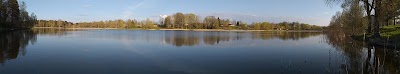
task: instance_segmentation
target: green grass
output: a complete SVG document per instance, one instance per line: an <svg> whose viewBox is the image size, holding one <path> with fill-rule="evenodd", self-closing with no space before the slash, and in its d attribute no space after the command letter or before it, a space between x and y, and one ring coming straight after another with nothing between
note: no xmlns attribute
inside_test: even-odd
<svg viewBox="0 0 400 74"><path fill-rule="evenodd" d="M383 33L380 35L385 36L390 36L399 35L400 33L400 25L396 25L396 26L391 25L389 26L384 26L381 31Z"/></svg>
<svg viewBox="0 0 400 74"><path fill-rule="evenodd" d="M383 27L381 31L382 40L383 39L385 40L390 39L388 40L397 44L399 44L400 42L400 24L399 24L395 26L394 25L386 26Z"/></svg>

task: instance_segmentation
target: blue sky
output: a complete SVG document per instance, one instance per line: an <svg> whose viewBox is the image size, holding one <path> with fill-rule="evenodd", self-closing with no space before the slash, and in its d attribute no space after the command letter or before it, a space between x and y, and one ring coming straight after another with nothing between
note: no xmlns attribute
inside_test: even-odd
<svg viewBox="0 0 400 74"><path fill-rule="evenodd" d="M324 26L328 25L332 15L341 10L338 6L329 6L323 2L325 0L18 0L21 1L25 1L27 4L29 12L34 12L38 17L38 19L53 20L60 19L75 22L79 22L98 21L103 20L126 19L132 19L143 20L147 18L151 18L153 20L157 20L160 18L159 15L170 15L177 12L190 13L194 13L202 17L210 15L219 17L227 19L231 19L240 20L247 22L255 22L266 21L271 22L294 21L302 22L311 24L316 25L320 25Z"/></svg>

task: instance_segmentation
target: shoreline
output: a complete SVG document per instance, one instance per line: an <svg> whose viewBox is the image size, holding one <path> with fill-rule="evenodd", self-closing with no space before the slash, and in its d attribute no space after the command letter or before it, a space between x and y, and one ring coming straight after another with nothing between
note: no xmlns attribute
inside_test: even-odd
<svg viewBox="0 0 400 74"><path fill-rule="evenodd" d="M53 27L33 27L33 28L46 29L120 29L118 28L67 28Z"/></svg>
<svg viewBox="0 0 400 74"><path fill-rule="evenodd" d="M24 30L29 29L31 28L0 28L0 31L7 31L20 30Z"/></svg>
<svg viewBox="0 0 400 74"><path fill-rule="evenodd" d="M399 47L399 45L392 43L390 43L390 42L386 40L376 39L368 39L368 42L374 45L386 47L391 48L395 48Z"/></svg>
<svg viewBox="0 0 400 74"><path fill-rule="evenodd" d="M400 45L399 45L395 43L391 43L390 41L384 40L383 40L379 38L366 37L365 40L359 37L363 37L358 35L353 35L349 37L351 37L351 38L357 41L361 41L365 42L374 46L383 47L395 49L397 50L400 51L400 49L396 49L398 47L400 47Z"/></svg>
<svg viewBox="0 0 400 74"><path fill-rule="evenodd" d="M269 31L279 31L294 32L322 32L324 31L314 30L240 30L232 29L234 30L218 29L139 29L141 28L135 29L129 29L113 28L66 28L50 27L34 27L32 28L37 28L41 29L39 28L50 29L82 29L97 30L150 30L157 31L155 30L164 31L224 31L239 32L254 32Z"/></svg>

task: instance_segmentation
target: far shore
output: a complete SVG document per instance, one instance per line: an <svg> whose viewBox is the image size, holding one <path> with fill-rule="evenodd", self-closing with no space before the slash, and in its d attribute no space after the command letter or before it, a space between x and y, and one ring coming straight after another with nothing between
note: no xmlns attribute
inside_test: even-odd
<svg viewBox="0 0 400 74"><path fill-rule="evenodd" d="M315 30L240 30L234 29L230 30L224 29L139 29L141 28L135 29L129 29L113 28L67 28L51 27L33 27L36 28L45 28L60 29L85 29L100 30L104 29L111 30L119 30L117 29L126 30L155 30L170 31L279 31L294 32L321 32L323 31Z"/></svg>

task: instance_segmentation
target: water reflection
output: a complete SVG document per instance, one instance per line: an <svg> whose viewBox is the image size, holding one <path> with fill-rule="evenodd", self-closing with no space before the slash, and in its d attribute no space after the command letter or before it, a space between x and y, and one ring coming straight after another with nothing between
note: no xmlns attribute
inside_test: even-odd
<svg viewBox="0 0 400 74"><path fill-rule="evenodd" d="M19 30L17 31L0 31L0 63L5 63L7 60L16 59L20 54L25 55L26 53L26 48L30 43L33 44L36 42L36 33L31 30Z"/></svg>
<svg viewBox="0 0 400 74"><path fill-rule="evenodd" d="M46 35L59 36L67 35L67 32L70 31L85 31L81 29L54 29L48 28L44 28L42 29L32 29L32 31L38 34L42 35Z"/></svg>
<svg viewBox="0 0 400 74"><path fill-rule="evenodd" d="M132 59L132 53L120 54L127 51L121 49L131 50L146 57L143 59L153 58L158 63L172 67L184 65L182 69L187 69L192 66L194 70L209 69L232 71L225 69L233 65L238 67L231 67L241 71L244 68L257 68L253 70L244 70L253 72L260 71L264 71L265 68L278 70L279 66L289 67L293 65L291 69L286 69L280 70L292 73L301 70L305 71L309 70L311 72L316 70L321 71L327 70L330 73L341 73L360 74L369 73L374 74L378 73L393 74L399 74L400 68L399 52L395 50L371 46L363 42L355 41L341 32L329 32L325 33L317 32L231 32L208 32L186 31L154 31L110 30L84 30L62 29L32 29L34 30L11 31L4 31L0 32L0 63L4 63L8 60L15 59L20 55L24 55L27 53L25 48L30 44L36 43L36 35L43 38L48 38L64 40L69 43L64 43L59 46L60 50L53 50L53 52L58 51L64 55L79 55L80 58L74 57L76 61L82 60L93 61L100 61L97 59L106 57L115 59L104 62L104 60L100 59L104 63L112 63L120 60ZM324 45L334 47L335 54L329 52L329 61L324 61L325 57L325 53L320 53L325 50ZM323 36L326 44L313 41ZM133 65L144 66L129 62L122 63L117 67L125 65ZM317 55L322 57L322 60L315 57L303 58L309 54L314 54L309 56ZM242 47L239 45L251 45L251 43L260 44L255 46ZM60 64L53 61L44 61L45 64ZM177 49L199 49L208 47L208 49L196 50L174 50ZM57 59L64 56L53 56L49 58ZM59 40L46 40L52 44ZM285 58L295 57L295 58L285 62ZM226 48L215 48L215 46L228 47ZM307 61L303 59L314 59L314 61ZM74 62L79 66L82 62ZM323 62L329 62L329 65L325 65ZM310 67L301 69L296 67ZM273 72L276 70L270 70L266 72ZM169 50L157 50L165 48ZM89 41L100 41L95 43ZM96 47L99 45L103 45L103 47ZM221 49L217 51L212 51L215 49ZM60 51L71 51L67 53ZM140 57L136 56L134 61ZM295 43L302 43L296 46ZM248 59L242 62L241 59ZM319 50L313 50L314 47ZM221 65L216 68L215 65ZM46 42L44 39L40 41ZM271 44L263 44L268 42ZM51 47L55 49L58 47ZM86 51L79 51L83 49ZM143 62L149 62L144 60ZM263 64L263 66L257 66ZM287 46L282 45L287 44ZM222 49L227 49L226 51ZM154 65L150 63L149 65Z"/></svg>
<svg viewBox="0 0 400 74"><path fill-rule="evenodd" d="M272 32L268 31L252 32L203 32L183 31L167 31L165 34L165 41L166 43L174 45L178 47L185 46L192 46L197 45L201 43L200 41L203 41L204 44L209 45L214 45L218 44L222 42L227 42L240 40L244 39L261 40L279 39L282 40L297 40L306 38L319 35L323 34L320 32ZM201 37L203 38L198 38Z"/></svg>
<svg viewBox="0 0 400 74"><path fill-rule="evenodd" d="M245 39L258 40L268 40L272 39L287 40L298 40L310 37L317 36L323 34L320 32L295 32L273 31L267 31L245 32L211 32L189 31L142 31L138 30L134 31L128 30L85 30L63 29L34 29L34 31L40 35L48 35L61 36L66 35L70 33L78 35L82 37L96 38L109 39L114 39L123 41L127 41L131 40L133 41L156 42L164 42L167 44L173 45L177 47L188 46L194 46L202 44L210 45L214 45L219 44L222 42L228 42L241 40ZM82 31L80 32L70 32L72 31Z"/></svg>
<svg viewBox="0 0 400 74"><path fill-rule="evenodd" d="M256 39L268 40L272 39L277 38L281 40L298 40L310 37L317 36L323 34L320 32L282 32L284 31L278 32L266 32L260 31L262 32L253 32L251 33L253 37L251 38Z"/></svg>
<svg viewBox="0 0 400 74"><path fill-rule="evenodd" d="M353 74L400 74L400 63L399 52L395 49L391 49L383 47L375 47L361 41L356 41L354 40L343 32L339 31L333 31L335 32L330 32L326 33L326 42L334 47L342 53L344 57L341 62L342 66L341 68L342 70L341 72Z"/></svg>
<svg viewBox="0 0 400 74"><path fill-rule="evenodd" d="M232 33L218 32L205 32L208 34L203 35L203 41L205 44L212 45L218 44L218 43L226 41L230 41L233 36ZM237 34L237 33L233 35L236 35L235 37L237 37Z"/></svg>
<svg viewBox="0 0 400 74"><path fill-rule="evenodd" d="M172 44L178 47L183 46L193 46L199 44L199 39L197 35L196 37L196 34L188 32L182 31L178 32L166 32L165 37L165 42L169 44Z"/></svg>

